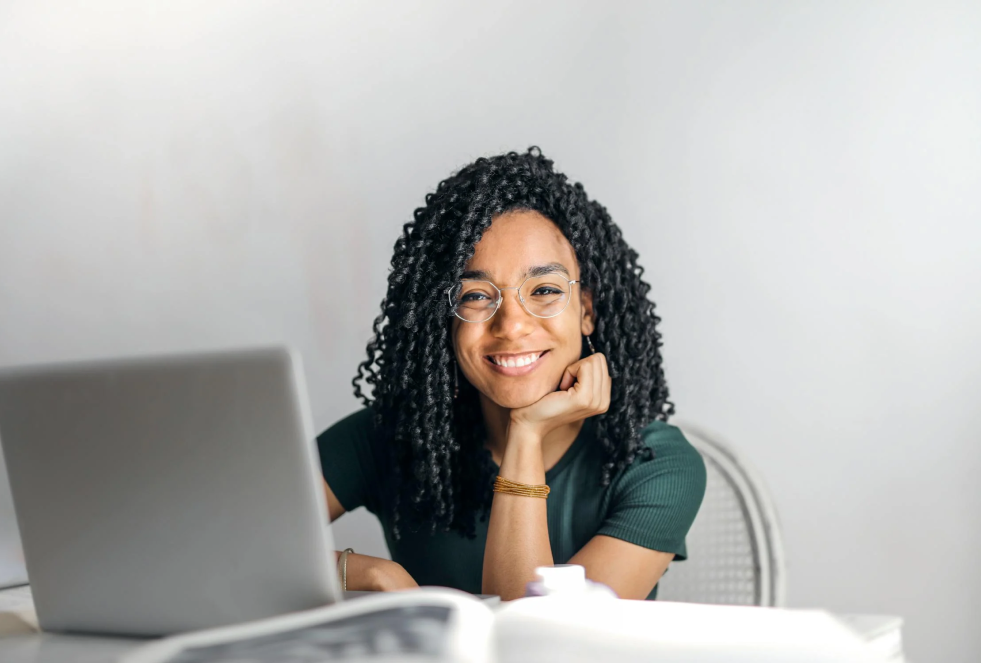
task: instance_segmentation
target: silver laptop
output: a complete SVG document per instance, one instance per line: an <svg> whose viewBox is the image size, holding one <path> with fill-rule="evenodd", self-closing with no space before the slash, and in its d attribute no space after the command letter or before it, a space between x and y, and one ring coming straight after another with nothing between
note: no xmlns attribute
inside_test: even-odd
<svg viewBox="0 0 981 663"><path fill-rule="evenodd" d="M3 455L0 452L0 589L23 585L28 582L26 569L18 527L8 481Z"/></svg>
<svg viewBox="0 0 981 663"><path fill-rule="evenodd" d="M226 352L0 370L0 432L39 624L45 630L141 635L159 635L230 624L324 605L340 599L319 464L299 356L283 348Z"/></svg>

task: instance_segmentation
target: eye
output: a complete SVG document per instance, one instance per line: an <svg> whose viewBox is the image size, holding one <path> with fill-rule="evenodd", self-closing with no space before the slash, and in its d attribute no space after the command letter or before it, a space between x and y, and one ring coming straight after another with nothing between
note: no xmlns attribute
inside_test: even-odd
<svg viewBox="0 0 981 663"><path fill-rule="evenodd" d="M461 303L473 302L491 299L485 294L478 291L474 291L463 294L460 298Z"/></svg>
<svg viewBox="0 0 981 663"><path fill-rule="evenodd" d="M539 286L532 292L532 296L538 296L561 295L564 293L560 288L553 286Z"/></svg>

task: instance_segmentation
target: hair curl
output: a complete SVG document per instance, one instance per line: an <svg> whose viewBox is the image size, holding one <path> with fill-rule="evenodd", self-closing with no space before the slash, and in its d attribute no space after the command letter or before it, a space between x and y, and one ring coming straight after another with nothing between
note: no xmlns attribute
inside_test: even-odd
<svg viewBox="0 0 981 663"><path fill-rule="evenodd" d="M485 433L477 390L461 379L458 398L454 399L455 360L450 339L452 312L444 293L462 274L485 230L498 215L515 210L534 210L556 223L575 250L584 286L592 292L596 325L591 337L598 351L605 353L612 381L610 410L596 418L596 435L606 455L596 479L607 486L613 476L640 456L650 455L638 433L654 419L666 420L674 412L663 372L659 323L636 252L625 243L620 230L602 205L589 199L581 183L570 183L535 146L523 154L512 152L490 158L480 158L441 182L405 226L395 245L387 291L366 354L353 381L355 395L373 409L376 427L390 442L395 481L387 498L396 538L402 521L414 528L428 525L431 532L455 530L473 538L476 518L486 519L492 496L492 479L497 469L484 445ZM371 386L370 397L362 388Z"/></svg>

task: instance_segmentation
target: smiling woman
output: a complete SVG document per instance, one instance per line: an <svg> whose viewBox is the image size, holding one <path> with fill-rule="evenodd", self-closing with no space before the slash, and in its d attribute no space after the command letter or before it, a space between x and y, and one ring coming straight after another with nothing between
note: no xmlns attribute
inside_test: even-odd
<svg viewBox="0 0 981 663"><path fill-rule="evenodd" d="M438 185L396 243L388 291L353 387L366 406L322 433L318 438L330 518L363 505L380 518L393 561L346 554L348 589L394 589L426 584L501 595L505 599L520 597L536 566L570 562L584 565L588 578L608 584L622 597L655 598L656 584L670 562L687 556L684 541L705 492L705 468L699 455L667 419L673 413L661 363L659 323L636 257L603 207L588 198L581 184L571 184L536 148L475 161Z"/></svg>

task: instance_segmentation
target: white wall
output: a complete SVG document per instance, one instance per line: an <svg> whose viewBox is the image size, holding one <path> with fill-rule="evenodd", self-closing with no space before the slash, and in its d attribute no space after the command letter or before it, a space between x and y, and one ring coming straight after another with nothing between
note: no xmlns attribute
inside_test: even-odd
<svg viewBox="0 0 981 663"><path fill-rule="evenodd" d="M981 449L981 305L981 3L772 2L572 3L157 3L156 10L105 1L100 9L15 2L0 5L0 364L285 341L304 352L317 426L324 427L357 406L348 386L384 290L390 252L401 225L440 179L478 155L537 145L608 208L641 255L663 318L668 374L679 413L722 432L756 462L775 494L787 537L792 605L904 615L909 652L915 660L971 660L981 645L981 574L978 570ZM381 552L377 525L355 514L338 525L343 543Z"/></svg>

